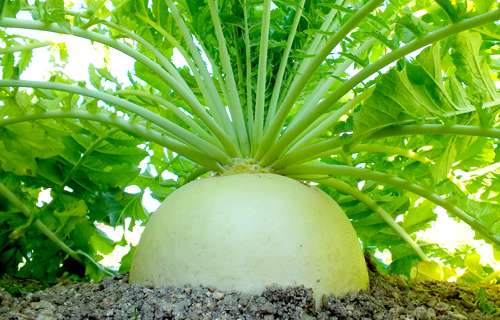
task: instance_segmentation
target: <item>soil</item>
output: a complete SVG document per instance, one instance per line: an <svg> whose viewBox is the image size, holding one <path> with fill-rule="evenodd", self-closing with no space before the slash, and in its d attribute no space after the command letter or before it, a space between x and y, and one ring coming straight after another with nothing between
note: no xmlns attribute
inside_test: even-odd
<svg viewBox="0 0 500 320"><path fill-rule="evenodd" d="M150 283L145 286L128 284L128 274L118 274L111 278L105 278L99 283L88 282L76 283L64 277L55 284L43 290L34 291L41 287L41 282L23 279L15 279L4 276L0 284L0 319L35 319L40 320L73 319L232 319L298 319L302 320L323 319L350 319L354 320L385 319L421 320L432 319L446 320L459 319L500 319L500 285L478 284L431 281L413 281L403 276L380 275L367 254L367 263L370 275L370 290L359 292L352 291L342 298L332 296L322 301L323 310L316 312L312 291L303 287L291 287L285 288L275 285L269 287L259 296L230 291L224 292L212 287L166 287L156 288Z"/></svg>

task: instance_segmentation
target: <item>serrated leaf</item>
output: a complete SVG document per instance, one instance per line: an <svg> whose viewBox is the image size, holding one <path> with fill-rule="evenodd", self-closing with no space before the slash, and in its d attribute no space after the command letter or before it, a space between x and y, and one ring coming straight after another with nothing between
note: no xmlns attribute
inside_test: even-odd
<svg viewBox="0 0 500 320"><path fill-rule="evenodd" d="M437 205L427 200L425 200L416 207L412 206L404 215L402 226L408 234L411 234L418 231L427 229L431 226L429 222L433 221L437 218L437 214L433 212L436 206Z"/></svg>
<svg viewBox="0 0 500 320"><path fill-rule="evenodd" d="M429 116L442 114L442 110L435 110L433 106L426 104L424 99L414 88L407 75L406 68L399 72L392 68L377 85L371 96L364 103L360 111L354 115L354 139L371 135L376 131L391 125L407 122L413 120L419 120Z"/></svg>
<svg viewBox="0 0 500 320"><path fill-rule="evenodd" d="M118 271L120 273L125 273L130 272L130 271L135 253L137 247L130 244L130 249L128 253L124 255L120 261L120 267Z"/></svg>
<svg viewBox="0 0 500 320"><path fill-rule="evenodd" d="M63 19L58 19L57 24L62 30L68 34L72 34L71 26L69 20Z"/></svg>
<svg viewBox="0 0 500 320"><path fill-rule="evenodd" d="M42 97L40 98L52 100L55 99L54 95L52 94L50 90L38 88L33 88L34 91L37 96L38 97Z"/></svg>
<svg viewBox="0 0 500 320"><path fill-rule="evenodd" d="M447 178L450 171L457 155L457 151L455 145L454 139L452 139L448 146L445 149L443 153L436 162L431 168L431 172L433 179L436 184Z"/></svg>
<svg viewBox="0 0 500 320"><path fill-rule="evenodd" d="M497 214L497 210L492 210L492 206L493 204L475 201L470 199L459 199L456 204L457 208L458 207L471 216L478 222L484 226L488 228L490 233L497 236L500 236L500 216ZM476 233L476 238L482 239L483 238L480 233Z"/></svg>
<svg viewBox="0 0 500 320"><path fill-rule="evenodd" d="M165 93L170 91L168 87L163 80L162 80L154 73L145 67L140 63L136 63L134 64L135 76L136 76L149 84L153 87L159 90L160 92Z"/></svg>
<svg viewBox="0 0 500 320"><path fill-rule="evenodd" d="M128 230L132 230L136 221L142 221L147 219L149 215L147 214L142 203L142 198L144 191L137 194L133 194L123 193L122 197L117 199L115 197L108 194L104 194L98 197L96 202L91 208L98 220L108 219L110 226L116 227L124 224L126 218L131 218L131 223Z"/></svg>
<svg viewBox="0 0 500 320"><path fill-rule="evenodd" d="M459 82L455 75L449 77L450 88L451 90L453 102L455 103L455 105L459 107L469 105L468 97L466 92L462 85Z"/></svg>
<svg viewBox="0 0 500 320"><path fill-rule="evenodd" d="M389 249L392 255L392 262L389 266L388 271L392 274L401 274L410 277L412 267L422 260L421 259L409 245L405 243L397 246L390 247Z"/></svg>
<svg viewBox="0 0 500 320"><path fill-rule="evenodd" d="M94 234L90 239L90 243L93 247L96 250L105 255L111 254L114 250L115 246L115 242L107 236L108 235L99 229L96 229L96 231Z"/></svg>
<svg viewBox="0 0 500 320"><path fill-rule="evenodd" d="M32 157L31 159L20 154L15 152L9 152L5 146L3 141L0 141L0 165L2 169L8 172L12 172L18 175L27 175L28 173L35 174L37 169L36 161Z"/></svg>
<svg viewBox="0 0 500 320"><path fill-rule="evenodd" d="M467 1L463 0L459 0L451 2L450 0L436 0L436 3L438 3L448 15L453 22L456 23L462 20L466 17L467 11Z"/></svg>
<svg viewBox="0 0 500 320"><path fill-rule="evenodd" d="M339 54L349 59L363 67L366 67L368 64L369 66L369 58L367 57L364 59L362 59L355 55L350 53L343 53L343 52Z"/></svg>
<svg viewBox="0 0 500 320"><path fill-rule="evenodd" d="M495 2L495 0L473 0L475 6L479 14L483 14L489 12Z"/></svg>
<svg viewBox="0 0 500 320"><path fill-rule="evenodd" d="M21 2L17 0L4 0L2 4L1 9L3 9L3 17L14 18L15 18L18 12L20 11L21 7Z"/></svg>
<svg viewBox="0 0 500 320"><path fill-rule="evenodd" d="M436 28L415 17L413 14L407 14L400 18L400 19L396 22L412 32L415 36L420 37L424 36L430 32L431 32L436 29Z"/></svg>
<svg viewBox="0 0 500 320"><path fill-rule="evenodd" d="M15 151L22 155L33 158L47 158L60 154L65 147L60 141L51 137L38 125L24 122L10 125L0 132L0 136L3 140L5 147L11 151Z"/></svg>
<svg viewBox="0 0 500 320"><path fill-rule="evenodd" d="M12 77L13 73L13 69L15 60L14 59L14 55L11 53L7 53L3 55L1 63L2 69L2 78L4 79L8 79Z"/></svg>
<svg viewBox="0 0 500 320"><path fill-rule="evenodd" d="M93 86L97 89L100 90L102 89L101 78L98 74L97 75L96 68L91 64L90 64L88 69L90 78L90 81L92 85Z"/></svg>
<svg viewBox="0 0 500 320"><path fill-rule="evenodd" d="M491 72L485 61L482 60L479 55L482 41L481 35L476 32L470 32L466 31L458 34L452 44L452 51L451 55L454 65L457 67L456 76L460 81L480 94L487 94L491 100L500 98L496 88L491 78Z"/></svg>
<svg viewBox="0 0 500 320"><path fill-rule="evenodd" d="M101 76L107 80L112 82L116 84L119 84L118 80L114 77L112 75L108 69L106 68L99 68L95 69Z"/></svg>
<svg viewBox="0 0 500 320"><path fill-rule="evenodd" d="M27 51L22 51L20 55L20 59L18 63L19 70L19 74L21 74L23 72L24 72L31 62L32 57L33 55L33 51L29 50L25 50Z"/></svg>
<svg viewBox="0 0 500 320"><path fill-rule="evenodd" d="M46 225L54 231L61 239L65 239L74 228L78 224L83 221L84 216L87 214L87 207L85 201L81 200L67 206L64 211L59 211L55 210L53 214L58 220L56 224L52 226L46 223Z"/></svg>

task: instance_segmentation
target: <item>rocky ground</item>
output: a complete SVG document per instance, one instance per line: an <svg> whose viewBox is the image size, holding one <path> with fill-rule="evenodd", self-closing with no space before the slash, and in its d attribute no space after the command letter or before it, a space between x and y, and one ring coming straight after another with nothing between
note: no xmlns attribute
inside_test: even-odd
<svg viewBox="0 0 500 320"><path fill-rule="evenodd" d="M314 308L315 304L310 290L302 287L286 288L275 286L270 287L259 296L232 292L223 292L211 287L169 287L155 288L150 284L144 287L127 283L128 275L119 274L112 278L106 278L100 283L74 283L67 279L61 279L58 283L43 290L31 292L42 285L38 281L15 279L4 277L0 283L0 319L31 319L44 320L67 319L239 319L299 319L303 320L322 319L357 319L361 320L376 319L380 320L385 319L422 320L429 319L449 320L456 319L500 319L500 285L480 285L430 281L412 281L403 276L388 276L379 274L372 262L368 259L371 289L364 292L350 292L346 297L340 298L331 296L323 302L323 311L315 312Z"/></svg>

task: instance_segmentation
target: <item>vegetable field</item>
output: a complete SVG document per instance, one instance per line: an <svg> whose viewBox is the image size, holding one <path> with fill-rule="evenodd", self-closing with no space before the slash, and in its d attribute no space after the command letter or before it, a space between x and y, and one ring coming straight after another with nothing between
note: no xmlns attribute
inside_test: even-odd
<svg viewBox="0 0 500 320"><path fill-rule="evenodd" d="M495 0L452 1L362 0L234 0L86 0L81 7L64 0L1 0L0 51L0 274L52 282L64 274L79 279L100 281L103 277L130 271L137 248L124 238L115 242L96 226L102 224L130 232L136 224L146 226L153 213L144 208L145 194L169 206L169 196L186 185L239 174L282 175L322 191L337 203L355 230L362 251L375 255L378 269L383 274L402 274L414 279L456 280L477 283L496 283L500 274L500 101L499 85L500 57L500 7ZM88 74L70 77L64 72L69 60L67 44L16 34L21 29L78 37L107 51L100 66L88 65ZM53 69L40 81L24 77L36 55L49 49ZM126 79L118 79L109 59L116 51L136 60ZM99 263L118 246L130 248L116 271ZM446 238L431 232L441 217L454 229ZM490 254L478 251L477 243L456 237L465 232L473 232L476 240L483 240ZM49 202L38 201L41 191L50 192ZM198 194L189 202L207 201L203 194ZM224 201L239 198L228 190ZM331 246L344 247L341 241ZM183 60L179 66L174 56Z"/></svg>

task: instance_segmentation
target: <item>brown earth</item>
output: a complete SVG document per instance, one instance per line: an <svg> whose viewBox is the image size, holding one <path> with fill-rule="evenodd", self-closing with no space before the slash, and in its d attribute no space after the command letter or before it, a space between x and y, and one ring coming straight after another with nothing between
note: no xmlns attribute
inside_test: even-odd
<svg viewBox="0 0 500 320"><path fill-rule="evenodd" d="M379 274L369 257L366 262L369 268L371 290L362 292L350 292L346 297L340 298L331 296L323 301L323 311L315 312L312 291L303 287L283 288L279 286L271 286L259 296L230 291L223 292L211 287L169 287L155 288L150 284L144 286L128 284L128 275L119 274L112 278L106 278L100 283L74 283L70 280L62 278L55 284L41 291L41 282L23 279L15 279L4 276L0 282L0 319L31 319L44 320L67 319L229 319L299 319L303 320L322 319L350 319L354 320L385 319L419 320L434 319L444 320L461 319L500 319L500 285L475 284L432 281L413 281L403 276L388 276Z"/></svg>

